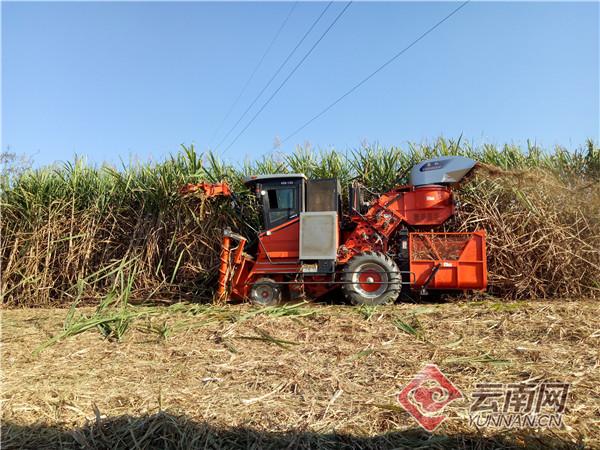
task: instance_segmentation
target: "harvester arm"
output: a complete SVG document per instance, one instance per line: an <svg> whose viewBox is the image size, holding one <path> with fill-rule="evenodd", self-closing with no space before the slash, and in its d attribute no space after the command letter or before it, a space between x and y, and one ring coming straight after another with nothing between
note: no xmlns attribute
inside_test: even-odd
<svg viewBox="0 0 600 450"><path fill-rule="evenodd" d="M185 195L200 191L202 193L208 198L220 196L232 196L232 191L230 187L227 182L215 183L211 183L202 182L198 183L189 183L184 186L180 189L180 194Z"/></svg>
<svg viewBox="0 0 600 450"><path fill-rule="evenodd" d="M226 298L229 285L236 269L239 269L244 259L243 255L244 247L247 241L244 237L231 231L228 226L224 231L221 246L218 283L216 297L219 301ZM189 183L182 187L179 192L184 196L199 192L205 198L212 198L221 196L230 197L236 210L241 211L241 209L234 194L227 182L215 183L199 182L201 183ZM237 242L237 246L232 248L232 242Z"/></svg>

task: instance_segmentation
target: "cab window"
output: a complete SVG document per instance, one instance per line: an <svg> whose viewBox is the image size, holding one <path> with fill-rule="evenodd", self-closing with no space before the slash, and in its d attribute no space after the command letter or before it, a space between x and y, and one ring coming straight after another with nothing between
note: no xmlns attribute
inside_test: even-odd
<svg viewBox="0 0 600 450"><path fill-rule="evenodd" d="M266 211L267 228L272 228L285 222L293 216L298 215L298 211L297 185L293 185L291 186L285 186L269 187L265 189L267 194L266 197L268 203Z"/></svg>

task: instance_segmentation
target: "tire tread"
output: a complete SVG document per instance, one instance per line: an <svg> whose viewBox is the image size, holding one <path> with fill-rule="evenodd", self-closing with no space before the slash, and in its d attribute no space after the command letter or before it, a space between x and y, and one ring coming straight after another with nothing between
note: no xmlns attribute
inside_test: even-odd
<svg viewBox="0 0 600 450"><path fill-rule="evenodd" d="M343 284L342 289L347 299L354 305L382 305L394 302L399 297L401 290L401 278L398 267L391 257L382 253L376 252L369 251L356 255L350 259L342 271L342 281L347 282L352 281L352 273L356 267L366 262L375 262L385 267L388 271L388 281L397 283L392 284L388 284L388 289L379 297L375 299L364 299L354 288L354 284Z"/></svg>

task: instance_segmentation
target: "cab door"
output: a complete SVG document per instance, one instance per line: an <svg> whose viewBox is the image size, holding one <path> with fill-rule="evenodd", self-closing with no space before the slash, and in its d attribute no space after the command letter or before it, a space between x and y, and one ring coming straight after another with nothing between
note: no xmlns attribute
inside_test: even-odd
<svg viewBox="0 0 600 450"><path fill-rule="evenodd" d="M299 256L299 215L304 209L303 189L304 185L304 180L286 180L261 184L261 191L263 206L265 231L259 234L260 243L259 250L259 259L277 260L297 263Z"/></svg>
<svg viewBox="0 0 600 450"><path fill-rule="evenodd" d="M263 204L264 218L264 224L266 231L274 228L294 218L298 217L300 212L304 210L304 201L302 189L303 187L303 180L292 180L288 181L283 181L268 183L263 183L261 191Z"/></svg>

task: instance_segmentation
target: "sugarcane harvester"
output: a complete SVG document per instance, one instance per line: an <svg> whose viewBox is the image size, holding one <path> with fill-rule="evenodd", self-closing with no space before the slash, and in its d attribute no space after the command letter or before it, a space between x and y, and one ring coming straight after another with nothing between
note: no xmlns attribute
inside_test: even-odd
<svg viewBox="0 0 600 450"><path fill-rule="evenodd" d="M350 188L347 212L343 211L340 184L337 179L323 179L309 180L302 174L257 175L246 178L244 184L255 194L262 209L262 229L250 245L245 237L225 228L221 247L217 296L222 298L248 300L259 305L273 305L284 299L319 298L339 287L353 304L378 305L396 301L403 289L426 294L431 291L466 290L484 290L487 284L485 231L463 232L434 232L455 215L456 207L452 191L476 166L476 162L465 157L453 156L427 160L415 165L410 171L408 184L396 187L365 202L366 189L355 180ZM233 195L227 183L185 185L183 192L199 191L207 197Z"/></svg>

